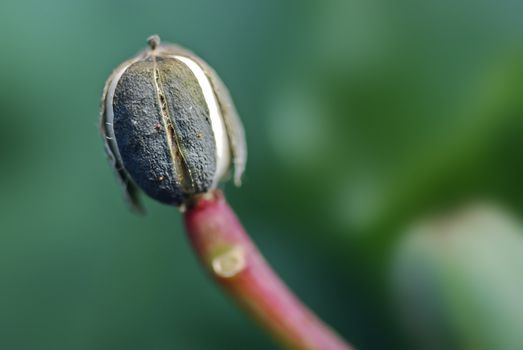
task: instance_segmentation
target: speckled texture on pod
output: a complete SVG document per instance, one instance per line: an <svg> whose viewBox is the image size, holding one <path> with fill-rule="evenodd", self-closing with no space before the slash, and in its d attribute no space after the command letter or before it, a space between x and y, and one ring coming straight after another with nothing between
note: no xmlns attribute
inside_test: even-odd
<svg viewBox="0 0 523 350"><path fill-rule="evenodd" d="M209 66L189 51L174 45L159 45L159 38L150 39L150 48L119 66L108 79L103 93L101 117L101 130L106 143L106 150L132 206L140 209L137 194L139 189L160 202L180 206L195 195L207 192L213 188L226 176L232 162L235 166L235 179L238 184L246 162L246 152L244 131L225 86Z"/></svg>

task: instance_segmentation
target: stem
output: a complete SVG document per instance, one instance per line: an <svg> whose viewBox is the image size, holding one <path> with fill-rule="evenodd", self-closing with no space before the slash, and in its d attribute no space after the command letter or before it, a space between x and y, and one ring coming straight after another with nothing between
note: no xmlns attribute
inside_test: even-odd
<svg viewBox="0 0 523 350"><path fill-rule="evenodd" d="M185 222L190 242L204 266L221 286L277 340L289 349L302 350L348 350L352 349L332 330L327 326L304 305L297 298L285 285L266 262L245 231L220 191L216 191L208 196L199 198L185 213Z"/></svg>

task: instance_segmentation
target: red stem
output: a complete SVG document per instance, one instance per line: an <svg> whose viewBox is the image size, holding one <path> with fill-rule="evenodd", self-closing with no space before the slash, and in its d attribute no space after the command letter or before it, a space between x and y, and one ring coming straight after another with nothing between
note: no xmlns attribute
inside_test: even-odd
<svg viewBox="0 0 523 350"><path fill-rule="evenodd" d="M185 212L185 223L190 241L201 262L219 284L271 334L287 348L299 350L352 350L340 337L309 310L285 285L266 262L243 228L221 192L217 191L211 195L200 199Z"/></svg>

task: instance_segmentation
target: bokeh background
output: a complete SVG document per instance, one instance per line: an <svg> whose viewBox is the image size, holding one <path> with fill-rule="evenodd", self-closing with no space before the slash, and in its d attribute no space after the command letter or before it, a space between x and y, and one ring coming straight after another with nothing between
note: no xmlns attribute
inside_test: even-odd
<svg viewBox="0 0 523 350"><path fill-rule="evenodd" d="M180 349L275 349L275 345L208 280L189 249L177 210L146 200L147 216L131 215L105 158L97 127L99 100L105 79L116 65L144 47L146 37L154 33L194 50L217 70L230 89L246 127L250 155L243 188L225 187L228 197L263 252L286 281L317 313L360 349L523 349L523 230L519 219L523 214L523 3L519 0L326 0L320 1L170 0L135 1L1 0L0 11L0 348L5 350Z"/></svg>

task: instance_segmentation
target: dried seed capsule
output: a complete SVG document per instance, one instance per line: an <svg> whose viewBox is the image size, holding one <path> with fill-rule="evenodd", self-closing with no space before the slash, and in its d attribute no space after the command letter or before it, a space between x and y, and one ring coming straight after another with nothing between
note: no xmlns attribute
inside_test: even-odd
<svg viewBox="0 0 523 350"><path fill-rule="evenodd" d="M160 45L157 35L148 39L149 48L118 67L107 80L102 98L101 127L109 157L133 207L140 208L137 196L138 188L161 202L179 206L197 194L204 193L216 187L228 172L232 158L235 166L234 177L238 186L246 163L246 151L244 131L227 90L216 74L205 62L189 51L174 45Z"/></svg>

